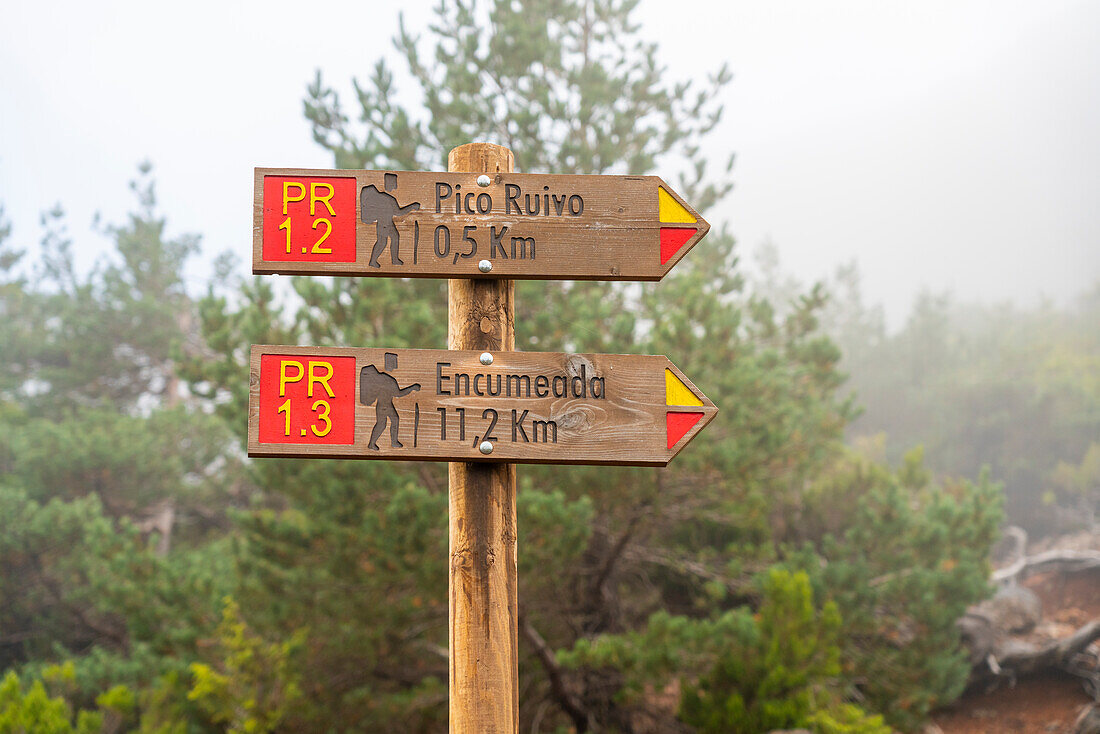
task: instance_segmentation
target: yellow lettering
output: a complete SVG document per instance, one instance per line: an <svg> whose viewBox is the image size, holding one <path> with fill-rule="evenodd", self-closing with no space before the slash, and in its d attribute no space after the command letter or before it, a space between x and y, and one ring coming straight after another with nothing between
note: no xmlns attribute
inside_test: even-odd
<svg viewBox="0 0 1100 734"><path fill-rule="evenodd" d="M305 374L305 369L301 362L295 361L285 360L280 362L280 390L279 397L285 396L285 389L288 382L299 382ZM297 368L297 375L290 377L287 369L290 365Z"/></svg>
<svg viewBox="0 0 1100 734"><path fill-rule="evenodd" d="M333 376L333 369L331 363L325 362L321 362L309 361L308 366L308 384L307 397L313 397L314 384L320 383L329 397L336 397L328 384L328 380ZM326 371L323 377L315 375L315 367L323 367Z"/></svg>
<svg viewBox="0 0 1100 734"><path fill-rule="evenodd" d="M286 231L286 253L291 254L291 218L288 216L284 222L280 225L278 229Z"/></svg>
<svg viewBox="0 0 1100 734"><path fill-rule="evenodd" d="M319 430L316 425L310 427L314 434L319 437L327 435L331 430L332 426L332 422L329 416L330 406L328 402L323 400L318 400L312 404L312 410L317 411L319 407L322 411L318 414L317 418L325 423L324 430Z"/></svg>
<svg viewBox="0 0 1100 734"><path fill-rule="evenodd" d="M282 214L286 215L288 212L288 203L301 201L305 198L306 190L304 184L296 181L283 181L283 195ZM294 197L289 196L289 191L292 186L298 188L298 195Z"/></svg>
<svg viewBox="0 0 1100 734"><path fill-rule="evenodd" d="M331 184L325 183L310 183L310 216L315 215L315 205L319 200L325 206L331 216L335 216L335 212L330 203L330 200L334 194L334 190ZM318 196L317 191L322 187L328 191L327 196Z"/></svg>
<svg viewBox="0 0 1100 734"><path fill-rule="evenodd" d="M290 405L291 401L289 398L277 409L277 413L285 413L285 425L284 436L290 436Z"/></svg>
<svg viewBox="0 0 1100 734"><path fill-rule="evenodd" d="M318 225L323 223L325 227L325 232L313 246L311 250L311 254L332 254L331 247L321 247L321 245L331 233L332 224L329 219L321 217L314 220L312 226L313 229L317 229Z"/></svg>

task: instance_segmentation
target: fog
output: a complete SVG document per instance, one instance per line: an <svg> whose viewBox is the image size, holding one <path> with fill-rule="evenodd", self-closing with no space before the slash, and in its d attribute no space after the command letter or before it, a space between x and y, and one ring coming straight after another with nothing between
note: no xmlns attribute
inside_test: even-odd
<svg viewBox="0 0 1100 734"><path fill-rule="evenodd" d="M731 239L710 234L661 284L524 282L481 327L506 394L480 387L419 350L454 342L443 303L447 283L429 278L210 278L230 252L242 277L251 259L254 167L330 167L331 154L312 142L302 102L318 69L353 119L363 112L351 84L387 57L404 107L423 108L391 42L401 8L413 34L429 28L431 0L389 4L50 2L7 3L0 15L0 677L1 719L51 730L158 731L447 731L463 708L530 731L964 731L1048 730L1100 709L1085 693L1100 677L1090 653L1100 613L1100 196L1100 3L896 0L639 3L639 34L660 46L664 81L699 80L728 64L724 120L699 149L717 177L734 154L732 194L704 215L737 237L744 269L723 270ZM620 75L595 107L642 134L618 139L616 157L645 135L651 89ZM520 52L495 65L462 48L440 62L504 89L539 87ZM512 30L557 0L500 0L495 18ZM565 124L543 140L512 144L521 172L562 142ZM570 26L547 46L566 54L599 32L601 21ZM564 93L589 89L590 56L568 59ZM392 216L376 213L378 253L400 256ZM632 0L570 0L617 23ZM655 169L675 190L691 152L662 158ZM469 105L440 108L438 124L463 130ZM329 248L356 242L333 234L343 220L317 212ZM584 124L576 159L604 155ZM345 180L308 205L356 196ZM402 184L386 205L428 201ZM64 206L71 243L44 210ZM355 139L328 144L342 162L359 148ZM503 350L511 325L527 358ZM425 60L448 29L425 33ZM339 117L326 96L313 119ZM473 660L493 661L474 677L460 672ZM525 255L536 241L509 230ZM145 207L155 180L160 210ZM487 233L502 248L506 225ZM535 395L519 394L529 371Z"/></svg>
<svg viewBox="0 0 1100 734"><path fill-rule="evenodd" d="M645 35L658 43L672 79L700 79L726 62L735 76L724 97L726 118L707 144L716 172L735 153L734 193L708 218L729 224L746 257L767 240L776 244L785 267L805 282L827 277L840 263L859 260L866 299L884 304L889 324L901 324L919 290L949 291L963 301L1066 299L1100 278L1100 176L1100 6L1086 2L840 2L728 2L667 4L643 0L637 15ZM194 3L184 6L117 1L93 4L66 2L20 3L6 9L0 42L0 200L22 246L39 239L38 214L59 201L66 209L85 266L108 241L85 235L96 211L108 222L121 220L133 202L126 185L140 160L151 159L171 231L202 233L207 260L230 249L245 263L250 247L252 166L331 166L331 160L312 141L302 114L303 91L317 69L350 98L352 76L365 77L381 55L401 70L390 40L397 28L396 6L363 3L303 13L296 3ZM411 29L427 25L431 2L415 0L401 4ZM679 162L669 158L656 173L674 176ZM399 93L415 101L407 79ZM201 262L193 280L200 283L207 272Z"/></svg>

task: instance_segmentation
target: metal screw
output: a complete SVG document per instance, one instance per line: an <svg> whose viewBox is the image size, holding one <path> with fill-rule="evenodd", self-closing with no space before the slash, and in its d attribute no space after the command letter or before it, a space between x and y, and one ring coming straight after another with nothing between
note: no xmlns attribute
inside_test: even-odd
<svg viewBox="0 0 1100 734"><path fill-rule="evenodd" d="M491 181L490 177L486 174L482 174L477 177L476 182L480 187L487 187L490 185Z"/></svg>
<svg viewBox="0 0 1100 734"><path fill-rule="evenodd" d="M482 441L479 446L480 452L487 455L492 453L494 449L494 445L489 441Z"/></svg>
<svg viewBox="0 0 1100 734"><path fill-rule="evenodd" d="M479 360L481 364L487 366L492 364L494 359L492 355L487 352L485 352L480 355Z"/></svg>
<svg viewBox="0 0 1100 734"><path fill-rule="evenodd" d="M478 269L483 273L489 273L493 267L492 263L489 260L483 259L478 262Z"/></svg>

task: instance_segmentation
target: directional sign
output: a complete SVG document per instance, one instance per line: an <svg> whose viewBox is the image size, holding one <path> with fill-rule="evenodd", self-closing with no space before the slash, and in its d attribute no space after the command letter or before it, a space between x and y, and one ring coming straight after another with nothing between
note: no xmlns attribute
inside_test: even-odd
<svg viewBox="0 0 1100 734"><path fill-rule="evenodd" d="M665 466L715 415L718 409L664 356L504 352L493 354L465 351L363 348L321 348L253 345L251 355L248 455L256 457L278 456L459 461L488 461Z"/></svg>
<svg viewBox="0 0 1100 734"><path fill-rule="evenodd" d="M709 224L661 179L655 176L555 175L499 173L492 177L477 174L390 171L281 169L255 169L253 273L314 274L401 277L616 280L659 280L709 231Z"/></svg>

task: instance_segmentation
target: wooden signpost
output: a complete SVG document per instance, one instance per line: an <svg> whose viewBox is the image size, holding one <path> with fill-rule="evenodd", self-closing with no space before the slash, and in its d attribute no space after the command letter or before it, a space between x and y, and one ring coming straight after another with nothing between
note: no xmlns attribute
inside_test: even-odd
<svg viewBox="0 0 1100 734"><path fill-rule="evenodd" d="M717 408L666 358L661 356L429 350L252 346L248 453L252 456L385 459L664 466L714 417Z"/></svg>
<svg viewBox="0 0 1100 734"><path fill-rule="evenodd" d="M478 142L450 150L447 173L287 169L255 169L253 272L258 273L448 278L448 350L252 346L247 453L256 457L370 458L449 461L449 724L453 734L518 732L516 463L565 463L664 466L714 417L718 409L666 357L514 352L514 279L660 280L708 230L710 225L659 178L652 176L571 176L515 174L511 150Z"/></svg>
<svg viewBox="0 0 1100 734"><path fill-rule="evenodd" d="M517 174L501 171L479 178L477 173L440 173L256 168L255 175L253 273L312 274L397 277L626 280L658 281L709 231L709 224L661 179L655 176Z"/></svg>

